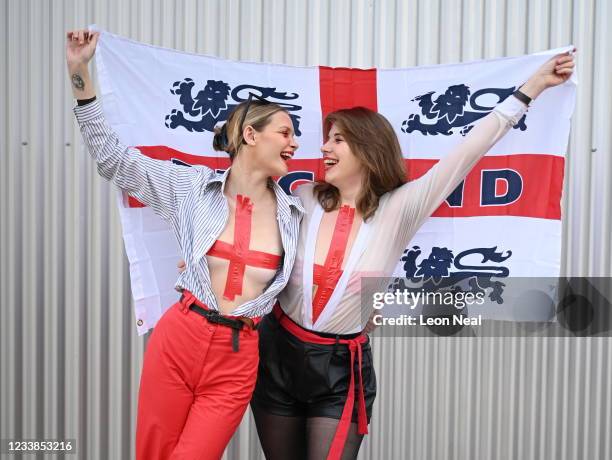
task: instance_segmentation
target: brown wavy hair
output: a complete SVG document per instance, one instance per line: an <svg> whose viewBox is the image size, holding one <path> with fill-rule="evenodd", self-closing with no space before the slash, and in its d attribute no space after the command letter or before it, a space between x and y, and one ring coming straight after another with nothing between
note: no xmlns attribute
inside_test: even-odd
<svg viewBox="0 0 612 460"><path fill-rule="evenodd" d="M369 219L378 208L380 197L386 193L395 189L406 183L406 169L399 142L391 124L385 117L378 113L364 107L354 107L354 108L338 110L327 115L323 124L324 134L326 141L332 125L335 125L345 139L353 154L359 159L365 170L365 177L360 195L357 199L357 208L365 220ZM314 188L314 193L324 210L329 212L338 208L341 202L339 190L334 186L325 182L317 182Z"/></svg>

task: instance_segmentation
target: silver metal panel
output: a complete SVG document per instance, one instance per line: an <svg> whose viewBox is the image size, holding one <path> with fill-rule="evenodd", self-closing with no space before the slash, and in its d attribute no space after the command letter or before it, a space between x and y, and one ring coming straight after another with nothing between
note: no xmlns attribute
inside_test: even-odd
<svg viewBox="0 0 612 460"><path fill-rule="evenodd" d="M71 113L72 99L64 68L64 31L91 23L146 43L234 59L292 64L390 68L455 62L522 54L574 43L578 48L579 88L568 153L563 204L563 273L575 275L612 276L612 176L611 7L609 0L387 0L241 0L180 1L146 0L77 1L7 0L0 2L3 45L1 50L0 173L0 437L77 437L80 459L133 458L137 393L145 340L136 336L131 308L128 267L125 259L114 190L98 177L83 147ZM498 459L612 459L611 344L609 339L551 339L518 337L467 339L375 339L373 346L380 390L369 435L362 446L360 458ZM227 459L262 458L251 417L246 417L226 454Z"/></svg>

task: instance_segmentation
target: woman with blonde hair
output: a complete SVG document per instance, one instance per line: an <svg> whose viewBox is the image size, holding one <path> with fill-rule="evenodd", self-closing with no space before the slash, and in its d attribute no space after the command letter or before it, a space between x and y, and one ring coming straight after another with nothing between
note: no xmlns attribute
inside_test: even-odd
<svg viewBox="0 0 612 460"><path fill-rule="evenodd" d="M301 225L297 259L288 284L271 314L260 325L260 360L257 386L251 403L263 449L268 460L297 459L355 459L367 428L376 392L376 383L367 331L367 317L361 309L360 282L364 276L390 277L405 248L423 223L456 187L486 152L521 118L530 102L546 89L564 83L570 76L574 66L573 56L569 53L551 58L517 91L476 124L462 143L420 178L407 183L402 152L393 128L383 116L365 108L353 108L330 113L324 121L325 143L321 149L325 166L325 183L301 185L296 191L307 211Z"/></svg>
<svg viewBox="0 0 612 460"><path fill-rule="evenodd" d="M295 259L299 224L304 210L298 199L287 195L270 177L287 174L287 163L298 147L291 118L279 105L249 100L238 106L215 136L213 148L228 152L232 161L231 167L222 174L203 166L187 167L147 157L137 149L125 146L107 124L89 76L88 65L95 51L99 34L77 29L67 33L66 55L73 93L78 105L74 110L86 145L102 176L149 207L169 222L177 238L186 266L175 284L183 293L179 302L168 309L155 326L146 349L139 393L136 447L137 459L219 459L243 415L254 388L258 363L258 321L271 310L277 296L288 280Z"/></svg>

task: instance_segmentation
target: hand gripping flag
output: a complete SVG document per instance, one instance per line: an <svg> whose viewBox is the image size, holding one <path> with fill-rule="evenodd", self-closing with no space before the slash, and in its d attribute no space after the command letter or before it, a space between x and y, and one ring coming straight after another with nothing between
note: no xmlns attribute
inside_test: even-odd
<svg viewBox="0 0 612 460"><path fill-rule="evenodd" d="M213 127L224 122L231 110L251 92L286 107L293 121L300 148L290 164L290 174L277 180L288 194L302 182L322 178L321 144L323 139L322 118L331 111L360 105L382 113L394 126L412 179L423 174L465 136L473 126L499 102L512 94L541 64L555 54L573 49L569 47L521 57L401 69L362 69L292 66L233 61L150 46L102 31L95 56L105 116L124 143L138 147L145 155L186 165L201 164L221 170L230 166L226 154L212 151ZM468 270L500 277L517 276L558 277L561 252L561 200L565 155L575 97L575 76L571 81L543 93L516 126L488 152L467 177L425 223L398 262L396 274L409 277L442 277ZM178 246L168 224L132 198L122 195L119 204L139 334L145 333L177 298L173 286L177 276Z"/></svg>

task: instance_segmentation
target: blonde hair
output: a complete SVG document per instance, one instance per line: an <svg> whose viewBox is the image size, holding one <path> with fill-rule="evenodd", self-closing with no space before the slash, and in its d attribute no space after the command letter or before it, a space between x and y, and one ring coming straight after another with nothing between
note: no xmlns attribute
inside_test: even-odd
<svg viewBox="0 0 612 460"><path fill-rule="evenodd" d="M215 135L213 141L213 146L214 150L227 152L232 162L243 145L246 143L243 137L243 131L246 126L252 126L255 131L260 132L269 124L273 115L280 111L287 111L277 104L263 101L251 100L240 103L232 112L224 125L215 128ZM248 110L241 128L239 125L243 117L245 110Z"/></svg>

